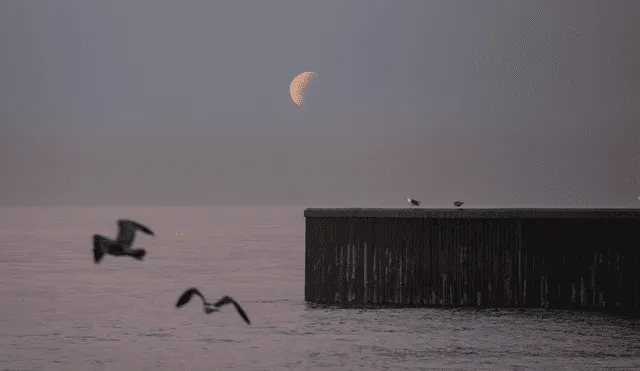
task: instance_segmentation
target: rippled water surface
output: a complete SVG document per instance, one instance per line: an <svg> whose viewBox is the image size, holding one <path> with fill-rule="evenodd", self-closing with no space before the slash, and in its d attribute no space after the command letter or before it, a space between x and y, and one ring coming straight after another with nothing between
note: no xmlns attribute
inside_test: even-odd
<svg viewBox="0 0 640 371"><path fill-rule="evenodd" d="M312 308L304 304L304 221L302 208L256 207L231 207L61 208L0 208L0 369L7 370L268 370L281 369L392 370L469 369L504 370L517 369L640 370L640 327L637 320L587 313L544 311L413 309L375 310ZM144 262L107 256L101 265L94 265L89 248L93 232L113 237L117 233L115 219L124 217L138 220L157 232L155 237L139 235L135 243L149 250ZM196 301L179 310L173 307L182 290L194 285L213 300L228 293L242 304L254 323L247 327L231 307L207 316Z"/></svg>

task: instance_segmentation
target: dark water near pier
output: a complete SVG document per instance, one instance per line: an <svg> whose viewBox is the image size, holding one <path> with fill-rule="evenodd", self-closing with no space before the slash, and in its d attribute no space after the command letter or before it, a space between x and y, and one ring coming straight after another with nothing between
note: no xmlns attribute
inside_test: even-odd
<svg viewBox="0 0 640 371"><path fill-rule="evenodd" d="M304 302L304 221L302 208L268 207L158 207L60 208L0 208L0 370L273 370L277 369L396 370L464 369L508 370L513 369L640 370L640 321L599 314L549 311L401 309L387 310L345 310L307 307ZM149 250L144 262L107 256L101 265L93 265L90 249L91 233L116 236L116 218L136 219L156 231L156 237L138 235L136 243ZM246 326L231 307L207 316L196 301L179 310L173 307L182 290L197 285L211 300L226 294L235 297L247 311L254 325Z"/></svg>

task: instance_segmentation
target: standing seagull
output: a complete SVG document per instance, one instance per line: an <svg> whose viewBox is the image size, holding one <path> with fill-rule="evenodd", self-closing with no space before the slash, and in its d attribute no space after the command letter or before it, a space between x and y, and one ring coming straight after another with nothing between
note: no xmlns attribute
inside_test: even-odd
<svg viewBox="0 0 640 371"><path fill-rule="evenodd" d="M413 199L409 197L407 197L407 201L412 205L415 206L419 206L420 204L421 203L417 200Z"/></svg>
<svg viewBox="0 0 640 371"><path fill-rule="evenodd" d="M119 232L115 241L97 234L93 234L93 249L94 261L97 265L102 259L106 253L115 256L130 256L138 260L142 260L146 254L145 249L135 249L131 248L134 240L136 231L141 231L146 234L154 236L154 232L145 226L131 220L121 219L117 221L119 228Z"/></svg>
<svg viewBox="0 0 640 371"><path fill-rule="evenodd" d="M459 207L463 205L465 203L461 201L456 201L452 204L454 204L454 206Z"/></svg>
<svg viewBox="0 0 640 371"><path fill-rule="evenodd" d="M186 290L179 298L176 304L176 308L180 308L190 301L193 295L196 295L200 297L203 303L203 309L206 314L209 314L213 312L218 312L219 308L227 304L233 304L239 314L249 326L251 323L247 315L240 305L233 299L229 296L225 296L215 303L211 303L207 302L203 295L199 291L197 288L193 287Z"/></svg>

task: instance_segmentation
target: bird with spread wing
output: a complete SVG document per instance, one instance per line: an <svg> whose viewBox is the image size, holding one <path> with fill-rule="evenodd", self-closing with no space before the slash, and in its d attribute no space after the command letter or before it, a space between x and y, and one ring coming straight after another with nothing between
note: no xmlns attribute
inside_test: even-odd
<svg viewBox="0 0 640 371"><path fill-rule="evenodd" d="M199 296L203 303L203 309L206 314L209 314L214 312L218 312L221 307L228 304L233 304L233 305L239 314L248 325L252 324L251 323L246 313L240 305L232 298L228 296L221 297L221 299L214 303L207 302L205 298L197 288L193 287L186 290L179 298L176 304L176 308L180 308L190 301L193 296Z"/></svg>
<svg viewBox="0 0 640 371"><path fill-rule="evenodd" d="M94 261L96 264L100 263L105 254L116 256L130 256L138 260L142 260L146 254L146 250L139 248L132 248L136 232L140 231L148 235L154 236L154 232L147 227L135 221L124 219L117 220L119 231L115 241L103 236L96 234L93 235L93 251Z"/></svg>

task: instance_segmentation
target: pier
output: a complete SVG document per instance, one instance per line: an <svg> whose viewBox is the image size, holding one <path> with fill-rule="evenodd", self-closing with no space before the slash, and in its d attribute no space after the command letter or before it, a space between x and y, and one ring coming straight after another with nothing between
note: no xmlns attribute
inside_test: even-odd
<svg viewBox="0 0 640 371"><path fill-rule="evenodd" d="M455 306L577 309L640 315L640 209L338 209L323 209L311 208L305 210L305 302L349 306Z"/></svg>

